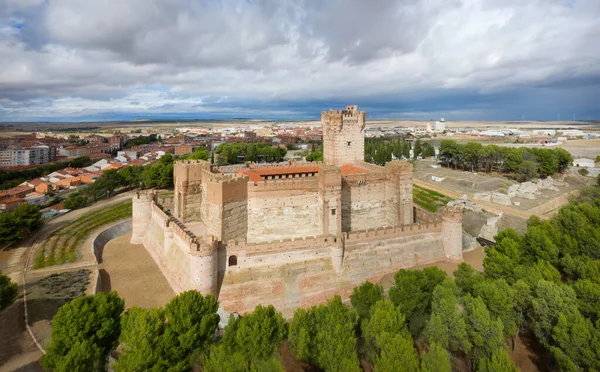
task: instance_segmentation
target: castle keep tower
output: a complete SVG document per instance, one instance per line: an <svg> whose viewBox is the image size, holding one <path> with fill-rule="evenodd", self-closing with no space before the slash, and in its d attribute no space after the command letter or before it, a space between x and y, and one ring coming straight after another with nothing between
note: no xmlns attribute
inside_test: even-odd
<svg viewBox="0 0 600 372"><path fill-rule="evenodd" d="M364 161L364 131L366 120L366 111L358 111L357 105L347 106L344 111L337 110L323 111L321 115L321 122L323 130L323 149L324 163L328 165L337 165L350 164Z"/></svg>

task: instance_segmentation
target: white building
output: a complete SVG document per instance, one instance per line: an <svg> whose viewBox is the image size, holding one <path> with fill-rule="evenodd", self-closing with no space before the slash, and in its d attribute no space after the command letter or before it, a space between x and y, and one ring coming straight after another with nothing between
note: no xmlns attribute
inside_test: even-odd
<svg viewBox="0 0 600 372"><path fill-rule="evenodd" d="M22 147L11 147L0 150L0 166L8 167L15 166L23 166L43 164L47 163L53 159L53 153L54 148L46 145L38 145L40 146Z"/></svg>
<svg viewBox="0 0 600 372"><path fill-rule="evenodd" d="M595 162L593 159L585 158L577 158L579 159L574 159L573 164L575 167L588 168L592 168L595 166Z"/></svg>
<svg viewBox="0 0 600 372"><path fill-rule="evenodd" d="M432 129L436 132L443 132L445 129L445 122L443 121L436 121L433 125Z"/></svg>

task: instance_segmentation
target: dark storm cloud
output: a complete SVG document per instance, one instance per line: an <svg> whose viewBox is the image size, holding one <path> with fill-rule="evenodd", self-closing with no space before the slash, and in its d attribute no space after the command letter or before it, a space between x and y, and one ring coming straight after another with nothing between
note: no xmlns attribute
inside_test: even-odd
<svg viewBox="0 0 600 372"><path fill-rule="evenodd" d="M593 117L600 117L600 110L591 99L599 94L600 2L595 0L564 1L558 0L434 0L322 1L300 0L231 1L201 0L0 0L0 120L24 120L37 118L166 117L178 116L317 117L320 110L356 102L367 109L372 117L404 117L427 118L443 113L460 118L511 118L519 112L541 117L552 116L558 107Z"/></svg>

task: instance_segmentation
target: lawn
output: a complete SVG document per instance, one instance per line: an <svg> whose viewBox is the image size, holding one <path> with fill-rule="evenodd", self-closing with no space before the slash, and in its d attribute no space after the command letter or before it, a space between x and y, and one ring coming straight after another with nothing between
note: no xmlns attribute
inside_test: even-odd
<svg viewBox="0 0 600 372"><path fill-rule="evenodd" d="M116 205L107 207L89 212L52 233L42 244L37 255L34 268L38 268L77 261L77 249L82 242L88 237L90 233L101 226L117 221L124 218L131 217L132 213L132 205L130 201Z"/></svg>

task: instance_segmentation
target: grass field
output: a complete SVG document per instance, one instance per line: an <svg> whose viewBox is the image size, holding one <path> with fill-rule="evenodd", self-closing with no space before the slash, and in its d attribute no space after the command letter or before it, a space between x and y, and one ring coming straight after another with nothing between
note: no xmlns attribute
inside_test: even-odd
<svg viewBox="0 0 600 372"><path fill-rule="evenodd" d="M68 262L75 262L77 259L77 248L89 235L92 231L103 225L111 223L124 218L131 217L132 213L132 206L131 202L127 202L115 205L90 212L73 221L54 232L42 243L36 258L34 268L38 268L61 264Z"/></svg>
<svg viewBox="0 0 600 372"><path fill-rule="evenodd" d="M454 199L435 191L431 190L415 185L413 185L413 202L426 210L430 212L435 213L440 206L444 206L450 201Z"/></svg>

